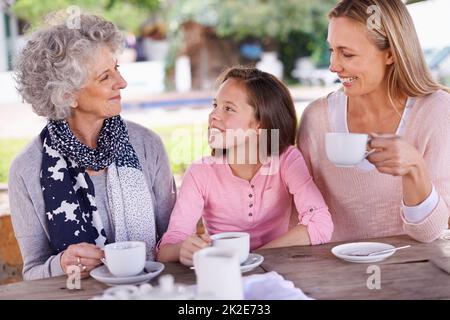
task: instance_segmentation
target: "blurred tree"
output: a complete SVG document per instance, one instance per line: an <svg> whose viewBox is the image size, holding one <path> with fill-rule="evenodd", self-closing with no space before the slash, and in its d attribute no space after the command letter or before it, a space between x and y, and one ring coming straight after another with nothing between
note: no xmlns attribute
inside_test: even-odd
<svg viewBox="0 0 450 320"><path fill-rule="evenodd" d="M181 25L187 21L193 21L206 26L214 27L218 36L225 38L233 38L236 42L251 38L260 40L265 50L278 51L284 64L285 77L289 80L291 72L295 65L296 58L303 56L312 56L314 61L318 65L327 64L329 57L325 40L327 31L327 13L335 5L337 0L282 0L242 0L238 1L224 0L191 0L187 1L173 1L169 11L170 30L173 37L177 37Z"/></svg>
<svg viewBox="0 0 450 320"><path fill-rule="evenodd" d="M326 12L335 4L337 0L305 0L301 1L295 0L242 0L238 1L222 0L190 0L188 1L177 1L172 4L171 21L172 27L177 28L181 23L191 20L201 24L215 27L218 35L223 37L232 36L238 40L250 37L256 37L262 39L286 40L291 32L299 31L307 33L314 33L318 23L326 26Z"/></svg>
<svg viewBox="0 0 450 320"><path fill-rule="evenodd" d="M121 29L136 33L138 33L140 25L148 18L150 14L159 8L160 0L69 0L17 0L13 7L14 14L21 19L28 21L33 28L42 23L48 13L63 9L67 9L70 15L71 6L76 6L84 11L101 15L118 25Z"/></svg>
<svg viewBox="0 0 450 320"><path fill-rule="evenodd" d="M286 40L280 42L279 53L280 59L283 63L284 67L284 79L289 83L295 83L299 80L295 80L291 73L295 68L296 60L299 58L309 56L311 55L313 50L317 47L314 43L314 36L310 34L296 31L297 32L291 32Z"/></svg>

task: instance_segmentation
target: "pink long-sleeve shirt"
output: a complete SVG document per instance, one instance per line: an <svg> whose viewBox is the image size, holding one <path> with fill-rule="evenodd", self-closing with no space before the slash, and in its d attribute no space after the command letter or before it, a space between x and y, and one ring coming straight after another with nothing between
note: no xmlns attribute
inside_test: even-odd
<svg viewBox="0 0 450 320"><path fill-rule="evenodd" d="M177 201L172 213L168 229L162 238L159 246L178 243L183 241L190 235L196 232L196 226L199 219L203 217L203 222L209 234L233 231L244 231L250 233L251 249L257 248L279 237L288 231L289 224L294 202L297 210L299 223L306 226L312 244L319 244L327 242L332 238L333 226L330 213L320 192L313 181L309 173L302 155L296 147L290 146L279 156L279 161L273 160L263 165L250 181L238 177L233 174L229 165L225 162L220 163L212 157L207 157L191 165L185 173Z"/></svg>

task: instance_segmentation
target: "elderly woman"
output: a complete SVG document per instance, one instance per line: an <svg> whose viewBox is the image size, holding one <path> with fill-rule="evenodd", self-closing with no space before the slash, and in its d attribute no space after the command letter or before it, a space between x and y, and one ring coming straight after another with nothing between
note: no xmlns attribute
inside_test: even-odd
<svg viewBox="0 0 450 320"><path fill-rule="evenodd" d="M120 74L115 56L122 43L121 34L114 25L97 16L80 15L80 28L74 29L61 24L39 30L32 34L18 60L16 74L18 89L26 102L30 103L35 113L48 118L48 123L37 138L29 144L11 165L9 180L9 191L12 221L24 262L23 273L24 279L35 279L66 274L70 265L79 265L83 278L94 268L100 264L104 253L101 249L105 244L118 241L135 240L146 242L148 258L153 260L155 245L167 228L169 217L175 201L174 182L162 142L157 135L141 126L124 120L120 117L121 105L120 90L125 88L127 84Z"/></svg>
<svg viewBox="0 0 450 320"><path fill-rule="evenodd" d="M343 85L342 89L312 103L303 113L298 142L307 164L332 213L335 229L332 240L341 241L406 234L419 241L429 242L439 237L448 226L450 209L450 95L447 88L437 83L432 77L426 65L414 26L406 7L401 0L342 0L330 13L328 39L331 55L330 70L338 75ZM355 168L340 168L333 165L325 155L324 140L326 132L368 133L373 135L368 147L377 150Z"/></svg>

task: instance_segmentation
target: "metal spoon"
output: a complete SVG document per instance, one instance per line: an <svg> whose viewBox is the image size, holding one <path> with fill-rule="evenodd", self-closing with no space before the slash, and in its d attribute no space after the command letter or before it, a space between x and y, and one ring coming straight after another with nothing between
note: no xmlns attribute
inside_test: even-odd
<svg viewBox="0 0 450 320"><path fill-rule="evenodd" d="M372 256L389 252L394 251L394 252L398 250L407 248L411 247L411 245L408 245L404 246L398 247L382 250L380 250L368 253L358 253L358 251L353 252L351 253L347 253L347 255L352 256Z"/></svg>

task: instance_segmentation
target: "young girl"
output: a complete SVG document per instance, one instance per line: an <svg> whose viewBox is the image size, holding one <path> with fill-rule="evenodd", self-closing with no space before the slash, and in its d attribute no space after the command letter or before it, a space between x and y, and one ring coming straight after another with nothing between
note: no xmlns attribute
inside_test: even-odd
<svg viewBox="0 0 450 320"><path fill-rule="evenodd" d="M301 245L320 244L330 241L333 229L333 225L330 214L321 194L312 180L301 154L294 146L297 120L293 101L287 88L273 76L253 68L235 67L226 71L219 79L220 86L213 102L213 108L209 117L209 144L213 150L213 156L191 165L185 174L177 201L172 213L168 229L159 243L158 260L164 262L178 261L186 265L192 265L193 253L211 244L209 235L196 235L196 223L202 218L208 234L236 231L244 231L250 233L251 249ZM293 201L298 214L298 224L289 229ZM267 138L254 142L264 134Z"/></svg>

